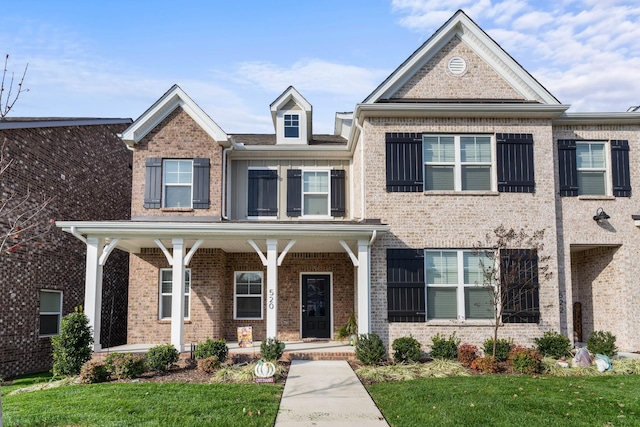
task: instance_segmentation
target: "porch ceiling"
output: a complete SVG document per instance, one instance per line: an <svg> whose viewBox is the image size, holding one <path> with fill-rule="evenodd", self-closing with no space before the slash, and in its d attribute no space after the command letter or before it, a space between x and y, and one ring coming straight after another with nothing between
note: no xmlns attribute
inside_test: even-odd
<svg viewBox="0 0 640 427"><path fill-rule="evenodd" d="M291 239L297 242L288 252L345 252L339 241L344 240L355 252L357 240L369 240L389 230L389 226L378 224L356 223L223 223L153 222L143 221L83 222L59 221L55 224L64 231L68 232L82 240L90 236L105 239L106 243L118 238L117 248L137 254L143 248L157 248L155 240L160 240L165 247L172 247L171 240L175 238L183 238L187 247L191 247L197 240L202 240L201 248L217 248L229 252L255 252L248 241L253 240L261 250L266 251L266 239L278 239L278 251L282 251Z"/></svg>

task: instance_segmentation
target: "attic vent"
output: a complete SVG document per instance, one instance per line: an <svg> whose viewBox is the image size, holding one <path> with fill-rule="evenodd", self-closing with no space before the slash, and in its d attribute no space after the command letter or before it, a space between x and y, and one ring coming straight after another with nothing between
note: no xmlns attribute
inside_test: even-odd
<svg viewBox="0 0 640 427"><path fill-rule="evenodd" d="M466 70L466 63L464 59L456 56L456 57L451 58L448 62L448 70L454 75L462 75Z"/></svg>

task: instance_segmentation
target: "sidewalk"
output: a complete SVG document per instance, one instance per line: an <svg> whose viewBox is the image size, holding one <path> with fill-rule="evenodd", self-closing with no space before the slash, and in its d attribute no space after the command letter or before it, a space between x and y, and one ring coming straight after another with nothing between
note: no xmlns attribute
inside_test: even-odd
<svg viewBox="0 0 640 427"><path fill-rule="evenodd" d="M370 426L377 427L388 426L375 404L346 361L313 361L293 360L291 364L276 420L275 427L301 426L313 426L317 427L328 426Z"/></svg>

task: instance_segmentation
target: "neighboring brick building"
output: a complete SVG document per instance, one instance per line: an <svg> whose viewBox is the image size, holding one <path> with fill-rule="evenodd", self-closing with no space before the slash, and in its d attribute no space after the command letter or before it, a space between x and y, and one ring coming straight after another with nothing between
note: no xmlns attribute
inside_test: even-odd
<svg viewBox="0 0 640 427"><path fill-rule="evenodd" d="M30 190L33 204L43 199L52 199L38 220L46 223L49 219L62 220L128 220L130 216L132 154L116 136L132 123L129 119L7 118L0 122L0 144L4 144L4 155L13 162L1 176L0 189L3 201L9 193L24 195ZM41 238L42 245L29 244L24 248L0 255L0 377L7 378L26 373L50 369L52 364L50 337L58 331L60 317L73 311L74 307L84 304L85 282L85 245L73 236L53 227ZM103 342L114 345L126 343L128 263L128 253L117 250L105 267L103 310Z"/></svg>
<svg viewBox="0 0 640 427"><path fill-rule="evenodd" d="M460 10L350 113L337 113L335 135L312 135L311 105L291 86L270 105L276 135L231 135L226 133L176 85L170 89L121 135L134 154L132 217L128 222L62 222L59 227L87 237L87 289L99 289L102 278L99 265L115 246L131 253L128 344L171 342L177 347L212 336L235 340L236 327L253 325L255 339L277 336L281 340L334 337L351 312L357 313L359 333L377 332L389 347L395 338L412 334L428 349L434 334L455 332L464 341L479 345L492 334L492 314L474 246L497 227L545 231L543 252L552 277L539 276L538 259L527 246L498 253L500 265L513 264L527 285L525 293L511 293L503 303L506 311L500 334L526 346L552 328L578 341L597 329L613 331L622 350L640 350L634 322L640 312L640 267L634 262L640 242L637 228L640 222L632 188L640 184L640 113L567 113L568 105L562 104ZM101 318L99 301L88 294L86 304L92 323Z"/></svg>

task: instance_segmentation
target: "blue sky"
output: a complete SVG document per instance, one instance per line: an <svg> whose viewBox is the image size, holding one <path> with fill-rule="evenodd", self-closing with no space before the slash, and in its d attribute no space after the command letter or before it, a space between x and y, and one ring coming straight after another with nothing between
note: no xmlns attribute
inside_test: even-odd
<svg viewBox="0 0 640 427"><path fill-rule="evenodd" d="M22 94L11 116L120 117L137 118L173 84L177 83L228 133L274 133L268 105L291 84L314 106L314 133L332 133L335 111L350 111L459 9L463 10L554 95L574 111L623 111L640 103L640 3L636 0L416 0L218 1L208 0L179 2L133 0L101 2L61 0L4 0L0 8L0 53L10 53L9 69L19 74L27 62L29 66L25 85L30 91Z"/></svg>

